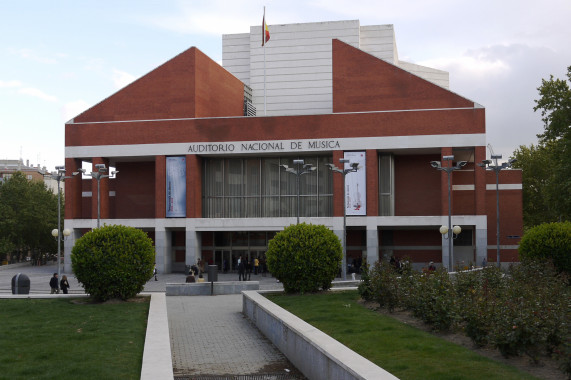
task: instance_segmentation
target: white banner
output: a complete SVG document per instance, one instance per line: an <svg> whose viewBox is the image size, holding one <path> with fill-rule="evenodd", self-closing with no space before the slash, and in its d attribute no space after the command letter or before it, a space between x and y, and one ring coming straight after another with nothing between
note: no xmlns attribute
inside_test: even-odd
<svg viewBox="0 0 571 380"><path fill-rule="evenodd" d="M166 157L166 217L186 217L186 160L184 156L179 157Z"/></svg>
<svg viewBox="0 0 571 380"><path fill-rule="evenodd" d="M359 164L357 172L351 172L345 175L345 190L344 188L345 199L346 215L366 215L366 155L364 151L358 152L344 152L344 158L349 160L349 163L345 164L344 169L351 169L351 163L357 163Z"/></svg>

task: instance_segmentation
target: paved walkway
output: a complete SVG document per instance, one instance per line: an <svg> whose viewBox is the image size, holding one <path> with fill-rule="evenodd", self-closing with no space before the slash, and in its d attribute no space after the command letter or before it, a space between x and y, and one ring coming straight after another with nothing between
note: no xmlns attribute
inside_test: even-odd
<svg viewBox="0 0 571 380"><path fill-rule="evenodd" d="M220 295L219 296L167 297L168 314L174 372L175 376L182 375L247 375L277 373L285 374L287 370L293 372L294 368L286 359L250 322L242 313L242 295Z"/></svg>

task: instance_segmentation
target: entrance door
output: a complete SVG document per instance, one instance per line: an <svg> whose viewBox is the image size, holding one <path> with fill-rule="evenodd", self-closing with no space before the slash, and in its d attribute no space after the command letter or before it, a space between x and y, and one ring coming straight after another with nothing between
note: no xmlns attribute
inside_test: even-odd
<svg viewBox="0 0 571 380"><path fill-rule="evenodd" d="M216 250L214 253L214 264L217 265L219 271L221 271L225 273L232 270L233 266L232 267L231 252L228 250Z"/></svg>

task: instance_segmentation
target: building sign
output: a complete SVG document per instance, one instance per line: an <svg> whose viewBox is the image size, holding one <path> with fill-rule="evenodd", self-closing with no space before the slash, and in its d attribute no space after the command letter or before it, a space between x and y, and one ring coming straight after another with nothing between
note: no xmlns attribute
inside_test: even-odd
<svg viewBox="0 0 571 380"><path fill-rule="evenodd" d="M287 140L285 141L263 141L243 142L221 143L194 143L190 144L187 153L190 154L229 153L244 153L267 152L287 152L304 151L327 150L340 150L341 146L339 140Z"/></svg>
<svg viewBox="0 0 571 380"><path fill-rule="evenodd" d="M166 217L186 217L186 160L184 156L180 157L166 157Z"/></svg>
<svg viewBox="0 0 571 380"><path fill-rule="evenodd" d="M346 215L366 215L366 155L364 151L358 152L344 152L344 158L349 160L349 163L346 163L344 169L351 169L351 163L357 163L359 164L357 172L351 172L345 175L345 201Z"/></svg>

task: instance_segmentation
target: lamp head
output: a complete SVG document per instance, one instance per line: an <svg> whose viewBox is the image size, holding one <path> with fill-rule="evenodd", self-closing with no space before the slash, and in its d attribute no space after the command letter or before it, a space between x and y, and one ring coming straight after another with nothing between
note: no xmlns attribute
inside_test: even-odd
<svg viewBox="0 0 571 380"><path fill-rule="evenodd" d="M59 233L58 229L53 229L51 232L52 236L57 238L59 234Z"/></svg>
<svg viewBox="0 0 571 380"><path fill-rule="evenodd" d="M493 154L492 153L491 158L495 160L500 159L502 159L502 154Z"/></svg>
<svg viewBox="0 0 571 380"><path fill-rule="evenodd" d="M433 168L437 169L441 167L441 162L439 161L431 161L430 164Z"/></svg>
<svg viewBox="0 0 571 380"><path fill-rule="evenodd" d="M349 165L353 168L352 169L356 170L359 169L359 163L355 162L353 163L352 163Z"/></svg>
<svg viewBox="0 0 571 380"><path fill-rule="evenodd" d="M508 163L510 166L514 163L518 161L517 160L516 158L510 158L508 161Z"/></svg>
<svg viewBox="0 0 571 380"><path fill-rule="evenodd" d="M444 225L443 225L439 228L439 232L443 235L447 234L448 232L448 227Z"/></svg>
<svg viewBox="0 0 571 380"><path fill-rule="evenodd" d="M293 159L293 164L296 165L302 165L304 164L304 160L300 159L295 159L294 161Z"/></svg>
<svg viewBox="0 0 571 380"><path fill-rule="evenodd" d="M62 232L62 234L66 237L70 236L71 235L71 231L68 229L64 229Z"/></svg>
<svg viewBox="0 0 571 380"><path fill-rule="evenodd" d="M454 155L446 155L442 157L442 160L445 161L453 161L454 159Z"/></svg>
<svg viewBox="0 0 571 380"><path fill-rule="evenodd" d="M96 168L98 172L103 173L101 172L106 172L107 170L106 165L104 164L95 164L95 168Z"/></svg>
<svg viewBox="0 0 571 380"><path fill-rule="evenodd" d="M462 230L460 226L457 225L452 227L454 228L452 229L454 234L456 235L460 234Z"/></svg>
<svg viewBox="0 0 571 380"><path fill-rule="evenodd" d="M467 161L459 161L456 166L459 168L464 167L467 163Z"/></svg>
<svg viewBox="0 0 571 380"><path fill-rule="evenodd" d="M351 162L350 161L350 160L345 158L341 158L340 157L339 162L343 164Z"/></svg>

